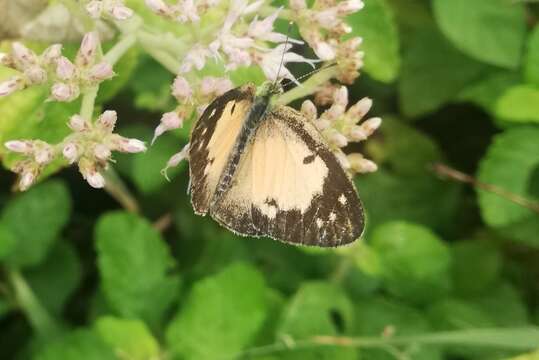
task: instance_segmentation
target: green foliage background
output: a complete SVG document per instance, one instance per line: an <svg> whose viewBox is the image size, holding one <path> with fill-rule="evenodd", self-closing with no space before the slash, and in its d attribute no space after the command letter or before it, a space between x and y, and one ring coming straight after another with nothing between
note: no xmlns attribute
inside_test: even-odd
<svg viewBox="0 0 539 360"><path fill-rule="evenodd" d="M141 206L139 215L126 212L104 192L90 189L73 169L67 169L22 194L9 191L15 177L0 169L0 358L52 360L163 359L428 359L508 359L539 347L539 279L539 214L499 196L439 178L429 165L440 161L535 203L539 202L539 29L539 5L507 0L365 0L366 9L348 18L356 34L364 37L365 64L363 76L350 88L353 100L370 95L376 105L371 113L385 118L381 130L362 150L380 165L379 172L355 178L369 218L364 239L352 247L336 250L298 248L265 239L239 238L217 226L212 220L194 216L186 191L188 178L185 165L170 173L173 182L167 182L159 173L167 158L187 142L188 128L164 136L143 155L117 157L116 167ZM121 60L116 70L120 76L100 91L99 106L119 110L121 134L149 139L160 113L174 107L168 91L173 76L140 51L132 50ZM47 89L33 88L0 100L0 142L15 138L36 137L58 142L67 132L65 121L80 105L43 103ZM252 80L258 73L240 72L233 75L237 84ZM342 343L312 336L351 337ZM539 358L537 351L514 359L527 360ZM0 155L5 166L13 160L1 148ZM171 225L159 232L155 225L157 219ZM143 11L138 1L127 1L134 8ZM1 68L0 78L8 77L8 70Z"/></svg>

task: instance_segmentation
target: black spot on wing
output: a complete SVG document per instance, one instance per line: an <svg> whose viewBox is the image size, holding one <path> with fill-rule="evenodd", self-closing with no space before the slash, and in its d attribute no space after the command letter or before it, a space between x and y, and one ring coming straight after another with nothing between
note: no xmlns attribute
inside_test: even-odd
<svg viewBox="0 0 539 360"><path fill-rule="evenodd" d="M313 155L306 156L303 160L303 164L307 164L311 163L315 160L316 156L315 154L311 154Z"/></svg>

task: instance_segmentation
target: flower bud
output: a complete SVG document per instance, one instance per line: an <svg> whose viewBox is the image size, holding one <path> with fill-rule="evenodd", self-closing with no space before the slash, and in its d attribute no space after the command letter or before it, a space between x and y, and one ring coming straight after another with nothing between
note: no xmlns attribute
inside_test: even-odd
<svg viewBox="0 0 539 360"><path fill-rule="evenodd" d="M352 153L347 156L347 158L350 163L351 168L354 172L359 173L368 173L375 172L378 168L376 164L369 160L364 158L361 154L357 153Z"/></svg>
<svg viewBox="0 0 539 360"><path fill-rule="evenodd" d="M78 148L76 144L72 142L65 144L62 153L64 157L64 158L68 160L69 164L73 164L78 159L79 153Z"/></svg>
<svg viewBox="0 0 539 360"><path fill-rule="evenodd" d="M125 20L133 16L133 10L123 5L119 4L112 7L110 11L111 16L115 19L118 20Z"/></svg>
<svg viewBox="0 0 539 360"><path fill-rule="evenodd" d="M62 45L60 44L54 44L50 46L42 53L41 58L43 65L47 66L53 64L61 55Z"/></svg>
<svg viewBox="0 0 539 360"><path fill-rule="evenodd" d="M317 111L316 107L312 101L308 100L307 100L302 103L301 109L301 113L309 120L312 121L316 120L317 116Z"/></svg>
<svg viewBox="0 0 539 360"><path fill-rule="evenodd" d="M168 6L164 1L160 0L145 0L145 5L149 8L154 12L160 15L166 15L171 12Z"/></svg>
<svg viewBox="0 0 539 360"><path fill-rule="evenodd" d="M111 156L111 152L109 148L103 144L97 144L94 148L93 152L96 158L103 161L107 161Z"/></svg>
<svg viewBox="0 0 539 360"><path fill-rule="evenodd" d="M117 115L116 111L111 110L107 110L101 114L97 120L97 124L107 131L111 133L114 129L117 119Z"/></svg>
<svg viewBox="0 0 539 360"><path fill-rule="evenodd" d="M338 88L337 88L335 92L333 97L334 103L342 106L346 107L348 103L348 92L347 87L343 86L342 86Z"/></svg>
<svg viewBox="0 0 539 360"><path fill-rule="evenodd" d="M191 87L185 78L181 76L177 76L174 81L173 85L172 86L172 95L178 99L179 101L182 100L186 100L192 97L192 91Z"/></svg>
<svg viewBox="0 0 539 360"><path fill-rule="evenodd" d="M103 176L98 172L95 170L89 172L85 178L89 185L94 188L103 188L105 185L105 180Z"/></svg>
<svg viewBox="0 0 539 360"><path fill-rule="evenodd" d="M363 1L359 0L346 0L348 1L343 1L338 3L337 6L338 14L341 16L345 16L363 9L364 5Z"/></svg>
<svg viewBox="0 0 539 360"><path fill-rule="evenodd" d="M77 114L71 117L68 125L73 131L78 132L84 131L89 129L89 124L87 120L86 120L81 116Z"/></svg>
<svg viewBox="0 0 539 360"><path fill-rule="evenodd" d="M129 139L123 138L119 143L117 149L118 150L122 152L133 153L137 153L146 151L146 148L145 143L137 139Z"/></svg>
<svg viewBox="0 0 539 360"><path fill-rule="evenodd" d="M151 143L152 145L158 137L161 136L164 132L181 127L183 124L183 119L179 116L178 112L170 112L163 114L159 124L156 128L154 132L154 136Z"/></svg>
<svg viewBox="0 0 539 360"><path fill-rule="evenodd" d="M324 61L327 61L332 60L336 57L336 53L332 46L329 43L321 41L317 41L313 46L313 49L318 58Z"/></svg>
<svg viewBox="0 0 539 360"><path fill-rule="evenodd" d="M102 1L92 0L86 6L86 10L90 16L94 19L97 19L101 17L102 9L103 11L103 5Z"/></svg>
<svg viewBox="0 0 539 360"><path fill-rule="evenodd" d="M37 149L36 149L34 154L34 158L37 163L41 165L45 165L49 163L53 160L53 149L50 145L46 144L44 144Z"/></svg>
<svg viewBox="0 0 539 360"><path fill-rule="evenodd" d="M88 66L89 64L94 62L97 50L99 43L99 38L97 32L90 32L85 34L82 40L80 49L77 55L76 63L81 66Z"/></svg>
<svg viewBox="0 0 539 360"><path fill-rule="evenodd" d="M164 177L168 180L167 172L169 168L178 166L180 162L188 158L189 156L189 152L190 144L188 143L183 147L181 151L173 155L168 161L165 167L161 172Z"/></svg>
<svg viewBox="0 0 539 360"><path fill-rule="evenodd" d="M53 99L57 101L63 102L67 102L71 101L75 99L79 96L80 90L78 86L74 84L54 83L51 89L51 94Z"/></svg>
<svg viewBox="0 0 539 360"><path fill-rule="evenodd" d="M19 181L18 186L21 191L26 191L34 182L36 178L36 176L33 171L29 171L22 173L22 174Z"/></svg>
<svg viewBox="0 0 539 360"><path fill-rule="evenodd" d="M19 140L12 140L14 141L9 141L4 144L5 147L10 151L19 153L28 154L32 152L33 148L32 143L31 141Z"/></svg>
<svg viewBox="0 0 539 360"><path fill-rule="evenodd" d="M372 99L365 97L349 108L347 112L347 115L353 119L355 124L356 123L360 121L370 110L373 104L373 103Z"/></svg>
<svg viewBox="0 0 539 360"><path fill-rule="evenodd" d="M367 137L371 135L375 131L379 128L382 122L382 119L378 117L374 117L367 120L360 125L360 127L364 130L367 135Z"/></svg>
<svg viewBox="0 0 539 360"><path fill-rule="evenodd" d="M4 53L0 53L0 65L6 66L7 67L12 68L15 66L13 57L11 55Z"/></svg>
<svg viewBox="0 0 539 360"><path fill-rule="evenodd" d="M75 66L70 60L63 56L62 56L57 59L56 65L56 75L57 75L59 79L66 81L72 79L74 76L76 71L76 67Z"/></svg>
<svg viewBox="0 0 539 360"><path fill-rule="evenodd" d="M0 83L0 97L6 96L11 94L17 90L22 89L24 85L23 79L18 76L16 76L11 78Z"/></svg>
<svg viewBox="0 0 539 360"><path fill-rule="evenodd" d="M34 52L27 48L26 46L19 42L14 42L12 45L13 55L17 66L19 70L23 70L27 67L37 64L37 57Z"/></svg>
<svg viewBox="0 0 539 360"><path fill-rule="evenodd" d="M95 82L100 82L109 79L114 76L114 72L111 65L107 62L103 61L95 65L89 70L88 75L90 81Z"/></svg>
<svg viewBox="0 0 539 360"><path fill-rule="evenodd" d="M27 79L30 84L41 84L47 81L47 75L46 71L39 66L35 65L36 66L31 66L25 69L24 73Z"/></svg>

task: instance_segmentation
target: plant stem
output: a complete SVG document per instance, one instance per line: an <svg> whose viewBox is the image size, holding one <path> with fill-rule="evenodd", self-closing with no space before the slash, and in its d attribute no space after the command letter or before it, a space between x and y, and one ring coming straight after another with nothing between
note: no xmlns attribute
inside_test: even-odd
<svg viewBox="0 0 539 360"><path fill-rule="evenodd" d="M41 335L47 336L55 333L60 330L60 326L39 301L22 275L18 270L8 268L6 271L9 280L15 292L15 300L20 309L23 311L35 332Z"/></svg>
<svg viewBox="0 0 539 360"><path fill-rule="evenodd" d="M497 195L505 199L539 214L539 203L526 198L495 185L481 182L469 175L459 171L441 163L435 163L432 167L433 171L437 174L451 179L460 182L469 184L477 188Z"/></svg>
<svg viewBox="0 0 539 360"><path fill-rule="evenodd" d="M539 328L534 327L514 328L474 329L450 331L411 336L393 337L349 337L317 336L304 340L281 342L250 349L221 359L238 359L246 357L257 357L289 350L310 349L321 347L328 347L377 348L386 350L390 347L414 344L419 345L445 345L478 346L504 349L527 350L535 349L539 341Z"/></svg>
<svg viewBox="0 0 539 360"><path fill-rule="evenodd" d="M92 121L94 108L99 86L94 86L86 89L83 95L80 113L80 116L89 121Z"/></svg>
<svg viewBox="0 0 539 360"><path fill-rule="evenodd" d="M316 91L319 86L325 83L335 76L337 72L336 66L331 66L323 69L313 75L307 80L301 84L279 96L275 101L275 105L285 105L293 101L307 96L311 94Z"/></svg>
<svg viewBox="0 0 539 360"><path fill-rule="evenodd" d="M102 173L105 179L105 190L127 211L133 213L140 213L140 207L135 197L131 195L131 194L121 179L111 165Z"/></svg>
<svg viewBox="0 0 539 360"><path fill-rule="evenodd" d="M132 34L128 34L130 35L126 35L118 42L104 55L104 59L111 65L114 65L136 42L136 36Z"/></svg>

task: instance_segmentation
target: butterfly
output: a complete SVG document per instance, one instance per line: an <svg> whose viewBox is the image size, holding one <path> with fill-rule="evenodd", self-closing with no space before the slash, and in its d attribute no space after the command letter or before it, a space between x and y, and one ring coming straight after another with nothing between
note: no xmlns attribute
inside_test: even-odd
<svg viewBox="0 0 539 360"><path fill-rule="evenodd" d="M279 92L278 85L273 84L263 87L259 93L254 85L248 84L227 92L210 103L192 129L190 141L189 158L191 203L197 215L209 215L224 227L239 235L257 237L265 236L288 243L326 247L334 247L350 243L361 236L364 228L364 212L362 204L350 179L314 124L299 112L287 106L271 104L272 96Z"/></svg>

